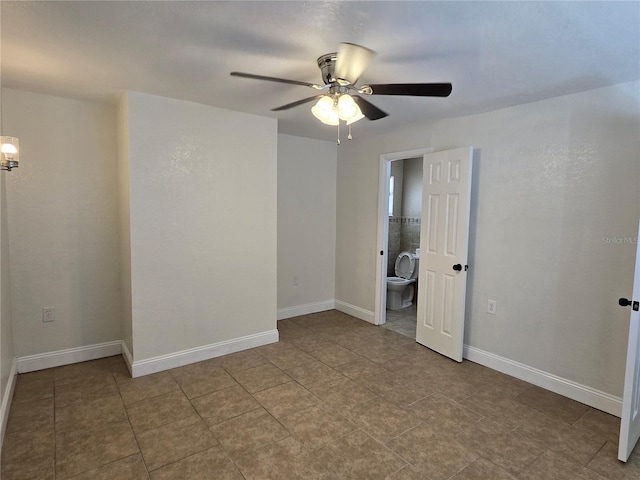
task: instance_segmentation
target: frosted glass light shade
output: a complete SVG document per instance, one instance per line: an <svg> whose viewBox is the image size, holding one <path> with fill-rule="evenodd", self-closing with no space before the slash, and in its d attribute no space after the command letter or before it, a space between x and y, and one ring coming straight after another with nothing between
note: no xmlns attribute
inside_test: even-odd
<svg viewBox="0 0 640 480"><path fill-rule="evenodd" d="M339 113L333 98L329 96L324 96L318 100L318 101L311 110L313 115L321 121L322 123L333 126L338 125L339 119Z"/></svg>
<svg viewBox="0 0 640 480"><path fill-rule="evenodd" d="M5 136L0 136L0 169L7 170L18 167L19 159L19 139L15 137Z"/></svg>
<svg viewBox="0 0 640 480"><path fill-rule="evenodd" d="M360 114L361 116L361 112L358 106L350 95L346 94L340 96L338 103L339 117L343 120L348 122Z"/></svg>
<svg viewBox="0 0 640 480"><path fill-rule="evenodd" d="M322 123L334 126L338 125L339 120L344 120L348 126L364 117L358 105L350 95L342 93L336 101L334 97L328 96L322 96L311 110L314 116L319 119Z"/></svg>

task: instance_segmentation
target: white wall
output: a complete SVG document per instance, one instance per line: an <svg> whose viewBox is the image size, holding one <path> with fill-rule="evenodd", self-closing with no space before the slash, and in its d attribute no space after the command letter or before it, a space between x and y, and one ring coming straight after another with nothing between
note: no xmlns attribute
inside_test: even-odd
<svg viewBox="0 0 640 480"><path fill-rule="evenodd" d="M134 352L132 325L131 256L130 191L129 164L130 160L129 155L128 95L123 94L118 101L117 110L117 140L118 174L119 230L118 228L119 242L120 268L121 306L122 339L128 351L132 356Z"/></svg>
<svg viewBox="0 0 640 480"><path fill-rule="evenodd" d="M108 105L7 89L3 89L3 110L6 129L21 139L21 166L6 176L13 328L16 355L21 356L65 349L121 339L121 298L119 278L115 125L115 110ZM56 319L54 323L42 323L42 307L54 307Z"/></svg>
<svg viewBox="0 0 640 480"><path fill-rule="evenodd" d="M402 216L407 217L420 217L422 209L422 199L423 157L418 158L406 159L402 161L404 168L402 195Z"/></svg>
<svg viewBox="0 0 640 480"><path fill-rule="evenodd" d="M475 147L469 282L465 343L619 397L622 392L629 310L617 307L617 298L630 292L635 252L634 244L606 243L603 239L635 237L640 209L639 83L635 82L557 98L473 116L443 120L432 125L415 125L410 129L380 137L360 138L338 150L336 298L366 310L374 309L379 154L432 146L439 150L471 145ZM487 298L497 299L497 316L486 314ZM354 253L352 244L359 244L362 248Z"/></svg>
<svg viewBox="0 0 640 480"><path fill-rule="evenodd" d="M403 203L404 167L404 160L399 160L391 162L391 167L390 176L394 176L393 212L393 217L398 217L402 216Z"/></svg>
<svg viewBox="0 0 640 480"><path fill-rule="evenodd" d="M278 135L278 169L277 173L278 197L278 267L277 304L279 310L306 305L333 301L335 292L335 235L337 147L335 143L287 135ZM298 285L293 285L293 277L297 278Z"/></svg>
<svg viewBox="0 0 640 480"><path fill-rule="evenodd" d="M8 230L7 225L6 194L5 175L8 173L2 172L0 176L0 403L4 401L5 397L9 400L11 374L14 363L14 349L11 312L11 294L9 272ZM7 402L4 409L0 408L0 448L3 440L5 424L4 419L8 412L4 410L9 408L11 402Z"/></svg>
<svg viewBox="0 0 640 480"><path fill-rule="evenodd" d="M277 124L276 120L178 100L134 93L128 93L128 108L132 306L134 360L138 361L276 329Z"/></svg>

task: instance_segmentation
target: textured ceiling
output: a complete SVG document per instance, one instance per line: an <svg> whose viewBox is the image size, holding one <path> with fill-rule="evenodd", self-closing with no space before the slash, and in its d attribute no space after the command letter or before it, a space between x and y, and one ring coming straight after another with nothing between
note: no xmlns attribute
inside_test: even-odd
<svg viewBox="0 0 640 480"><path fill-rule="evenodd" d="M354 134L375 134L406 123L476 113L637 79L640 75L640 2L273 2L182 2L55 2L1 1L2 85L8 87L86 99L112 99L120 91L129 90L188 100L278 118L280 132L322 139L334 139L336 129L321 124L310 114L310 104L276 114L271 108L313 95L309 88L230 77L229 72L234 70L320 83L316 57L336 50L339 42L355 42L378 52L359 83L452 82L453 94L447 98L368 97L391 116L374 122L363 120L354 125Z"/></svg>

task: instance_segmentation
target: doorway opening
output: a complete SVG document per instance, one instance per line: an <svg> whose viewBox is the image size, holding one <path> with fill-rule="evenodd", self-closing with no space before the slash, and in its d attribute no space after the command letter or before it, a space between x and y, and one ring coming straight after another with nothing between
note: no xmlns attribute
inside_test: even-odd
<svg viewBox="0 0 640 480"><path fill-rule="evenodd" d="M415 339L416 332L418 286L418 267L420 252L420 240L422 217L422 177L423 155L433 152L432 148L421 149L381 155L380 166L378 236L378 259L376 277L377 286L376 291L375 323L396 332Z"/></svg>

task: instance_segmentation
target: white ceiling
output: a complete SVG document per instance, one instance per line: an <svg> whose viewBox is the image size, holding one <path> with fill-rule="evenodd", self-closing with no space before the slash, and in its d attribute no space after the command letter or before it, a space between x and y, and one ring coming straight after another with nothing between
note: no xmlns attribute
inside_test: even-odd
<svg viewBox="0 0 640 480"><path fill-rule="evenodd" d="M141 2L1 2L2 82L7 87L86 99L112 99L120 91L129 90L188 100L278 118L280 132L322 139L335 139L335 128L322 125L310 114L311 103L283 112L270 112L271 108L313 95L314 91L304 87L229 77L233 70L321 83L316 57L336 50L339 42L354 42L370 48L378 53L358 83L452 82L454 91L449 98L368 97L371 101L391 116L374 122L363 120L354 125L354 135L374 134L411 122L470 114L638 79L640 75L640 2L350 2L330 1L300 2L270 1L254 2Z"/></svg>

